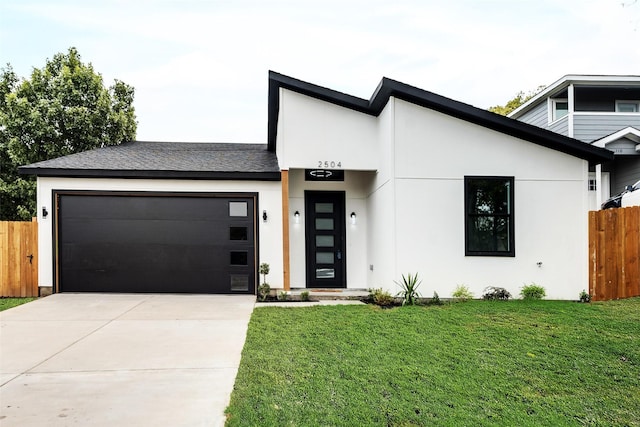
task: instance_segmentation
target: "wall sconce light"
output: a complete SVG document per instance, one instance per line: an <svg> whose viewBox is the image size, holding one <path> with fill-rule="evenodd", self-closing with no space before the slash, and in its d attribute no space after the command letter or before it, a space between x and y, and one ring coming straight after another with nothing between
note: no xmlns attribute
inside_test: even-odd
<svg viewBox="0 0 640 427"><path fill-rule="evenodd" d="M296 210L294 214L294 220L297 225L300 221L300 212Z"/></svg>
<svg viewBox="0 0 640 427"><path fill-rule="evenodd" d="M351 224L354 225L356 224L356 214L357 213L353 212L350 214Z"/></svg>
<svg viewBox="0 0 640 427"><path fill-rule="evenodd" d="M263 222L267 222L268 217L267 215L267 211L265 210L263 210L263 212L262 216Z"/></svg>
<svg viewBox="0 0 640 427"><path fill-rule="evenodd" d="M42 217L45 218L48 216L48 212L46 208L46 207L43 206L42 209Z"/></svg>

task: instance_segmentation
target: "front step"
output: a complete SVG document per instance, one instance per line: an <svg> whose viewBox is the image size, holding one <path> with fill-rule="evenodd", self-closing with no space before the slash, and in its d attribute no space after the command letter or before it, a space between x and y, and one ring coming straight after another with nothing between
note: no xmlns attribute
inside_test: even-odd
<svg viewBox="0 0 640 427"><path fill-rule="evenodd" d="M369 296L369 292L364 289L337 289L333 288L329 289L309 288L293 288L288 292L291 297L298 299L301 293L307 291L311 300L360 300ZM282 290L276 290L276 292L280 292Z"/></svg>

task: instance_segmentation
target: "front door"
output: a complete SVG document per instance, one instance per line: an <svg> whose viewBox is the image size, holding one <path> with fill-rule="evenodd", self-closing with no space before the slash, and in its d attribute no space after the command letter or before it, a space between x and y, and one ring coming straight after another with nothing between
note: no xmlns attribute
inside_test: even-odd
<svg viewBox="0 0 640 427"><path fill-rule="evenodd" d="M345 259L345 192L331 192L305 191L306 257L306 271L307 287L318 288L346 288Z"/></svg>

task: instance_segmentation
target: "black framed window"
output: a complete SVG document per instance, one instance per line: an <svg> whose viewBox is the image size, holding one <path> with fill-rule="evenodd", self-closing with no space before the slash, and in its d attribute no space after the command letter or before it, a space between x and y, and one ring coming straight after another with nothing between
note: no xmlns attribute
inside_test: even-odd
<svg viewBox="0 0 640 427"><path fill-rule="evenodd" d="M515 256L514 237L514 211L513 207L514 195L514 177L500 177L466 176L464 181L465 193L465 256Z"/></svg>

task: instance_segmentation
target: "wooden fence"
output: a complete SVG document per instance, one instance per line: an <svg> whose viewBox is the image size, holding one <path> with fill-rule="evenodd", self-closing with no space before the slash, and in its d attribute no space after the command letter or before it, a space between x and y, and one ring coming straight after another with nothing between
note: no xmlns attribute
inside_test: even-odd
<svg viewBox="0 0 640 427"><path fill-rule="evenodd" d="M34 217L33 222L14 222L0 221L0 297L38 297L38 238L37 223Z"/></svg>
<svg viewBox="0 0 640 427"><path fill-rule="evenodd" d="M589 212L589 292L594 301L599 301L640 296L640 206Z"/></svg>

